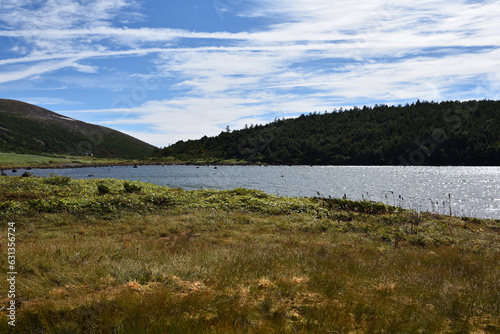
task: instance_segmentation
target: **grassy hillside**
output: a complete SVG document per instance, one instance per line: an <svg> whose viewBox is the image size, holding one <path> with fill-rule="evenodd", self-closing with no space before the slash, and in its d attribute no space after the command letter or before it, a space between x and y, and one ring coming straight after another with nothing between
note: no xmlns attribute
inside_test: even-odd
<svg viewBox="0 0 500 334"><path fill-rule="evenodd" d="M75 120L36 106L17 101L0 99L0 151L27 154L60 154L81 156L86 153L91 153L96 157L117 158L142 158L150 156L155 147L130 136L111 129Z"/></svg>
<svg viewBox="0 0 500 334"><path fill-rule="evenodd" d="M498 333L500 329L500 267L500 221L465 219L428 214L421 215L380 204L318 198L284 198L246 189L185 191L143 183L112 180L74 180L64 177L38 178L0 177L0 213L3 222L15 222L16 230L17 309L16 333L362 333ZM0 252L7 255L6 226L0 229ZM7 331L6 310L0 312L0 331ZM7 303L7 284L0 284L1 304ZM6 282L6 270L0 272L0 281Z"/></svg>
<svg viewBox="0 0 500 334"><path fill-rule="evenodd" d="M419 102L404 106L377 106L373 108L355 108L351 110L341 110L326 114L314 113L294 119L279 120L264 126L251 125L245 129L222 133L216 137L204 137L199 140L182 141L161 150L161 156L184 161L222 161L230 159L254 163L289 164L378 165L500 165L500 101L469 101L467 102Z"/></svg>
<svg viewBox="0 0 500 334"><path fill-rule="evenodd" d="M100 158L85 156L77 156L45 155L43 156L37 155L10 153L0 153L0 168L26 168L30 167L55 168L66 168L86 166L98 166L121 165L127 165L135 163L147 164L149 161L112 158Z"/></svg>

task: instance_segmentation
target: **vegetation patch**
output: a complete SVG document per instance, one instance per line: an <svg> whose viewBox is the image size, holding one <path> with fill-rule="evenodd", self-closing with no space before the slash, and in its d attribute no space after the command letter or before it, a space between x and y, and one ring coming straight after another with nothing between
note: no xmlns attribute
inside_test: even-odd
<svg viewBox="0 0 500 334"><path fill-rule="evenodd" d="M328 333L336 332L379 333L449 332L490 333L500 332L500 268L492 264L500 263L500 221L462 218L427 214L418 215L413 212L366 201L359 202L319 198L286 198L246 189L185 191L146 183L112 180L77 180L59 177L39 178L0 177L0 214L3 221L16 221L18 289L16 332L23 333ZM0 252L7 253L6 228L0 232ZM4 309L0 314L0 332L7 332L8 326ZM0 284L0 296L6 296L7 284ZM6 281L6 272L1 272L0 281Z"/></svg>

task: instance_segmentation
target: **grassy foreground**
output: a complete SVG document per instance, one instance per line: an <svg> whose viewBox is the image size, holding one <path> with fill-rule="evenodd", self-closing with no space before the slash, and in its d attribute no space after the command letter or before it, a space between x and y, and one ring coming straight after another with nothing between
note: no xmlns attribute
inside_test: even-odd
<svg viewBox="0 0 500 334"><path fill-rule="evenodd" d="M74 180L64 177L38 178L0 177L0 253L2 258L0 276L0 308L7 305L7 222L16 222L17 311L15 332L20 333L500 333L500 221L449 217L430 214L419 215L381 204L345 200L313 198L284 198L246 189L185 191L143 183L112 180ZM0 333L9 330L5 309L0 314Z"/></svg>

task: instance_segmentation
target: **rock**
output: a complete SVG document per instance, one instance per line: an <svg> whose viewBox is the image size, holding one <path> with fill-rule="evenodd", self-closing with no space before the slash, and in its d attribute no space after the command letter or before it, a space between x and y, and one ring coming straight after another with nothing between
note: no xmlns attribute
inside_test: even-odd
<svg viewBox="0 0 500 334"><path fill-rule="evenodd" d="M17 170L15 169L12 170L13 173L17 173Z"/></svg>
<svg viewBox="0 0 500 334"><path fill-rule="evenodd" d="M21 176L22 177L29 177L33 176L33 174L28 172L24 172Z"/></svg>

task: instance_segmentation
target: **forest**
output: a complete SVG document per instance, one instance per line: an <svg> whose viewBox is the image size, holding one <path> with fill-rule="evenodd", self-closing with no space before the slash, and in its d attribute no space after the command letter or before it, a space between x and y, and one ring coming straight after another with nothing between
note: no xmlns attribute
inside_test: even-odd
<svg viewBox="0 0 500 334"><path fill-rule="evenodd" d="M289 119L277 119L266 125L251 125L239 130L232 131L228 128L215 137L204 137L198 140L181 141L156 151L157 158L169 157L184 162L222 162L230 160L256 164L262 163L271 164L352 165L473 165L500 166L500 101L481 100L477 101L418 102L397 106L379 105L320 113L316 112Z"/></svg>

